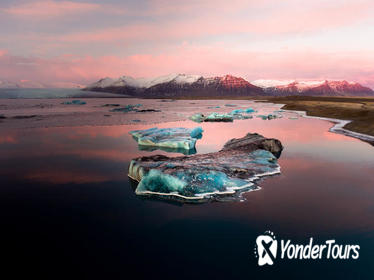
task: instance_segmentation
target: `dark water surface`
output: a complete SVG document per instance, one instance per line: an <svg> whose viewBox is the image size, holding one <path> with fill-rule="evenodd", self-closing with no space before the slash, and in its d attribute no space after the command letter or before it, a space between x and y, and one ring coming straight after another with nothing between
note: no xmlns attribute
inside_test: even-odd
<svg viewBox="0 0 374 280"><path fill-rule="evenodd" d="M203 123L204 135L197 145L198 153L218 151L228 139L244 136L249 131L280 139L285 147L279 162L283 173L260 181L261 190L244 194L245 202L217 202L194 205L138 198L134 193L134 186L127 177L128 162L134 157L165 152L138 151L136 143L128 133L129 130L153 127L148 125L30 129L0 131L0 178L1 252L6 261L1 263L2 271L10 270L14 277L21 274L31 276L71 279L83 278L118 279L148 278L232 279L283 278L374 279L374 147L359 140L327 132L331 123L315 119L290 120L286 118L267 121L255 118L231 123ZM360 244L360 257L356 260L277 260L273 266L259 267L253 253L256 237L267 229L273 231L278 239L290 239L295 243L308 244L310 236L319 244L328 239L334 239L340 244ZM194 122L163 123L157 127L194 127Z"/></svg>

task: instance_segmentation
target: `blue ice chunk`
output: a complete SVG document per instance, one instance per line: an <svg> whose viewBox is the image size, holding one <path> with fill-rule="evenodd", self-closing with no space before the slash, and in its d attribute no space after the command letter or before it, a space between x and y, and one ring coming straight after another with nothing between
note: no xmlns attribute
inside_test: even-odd
<svg viewBox="0 0 374 280"><path fill-rule="evenodd" d="M205 194L220 193L228 191L231 192L236 189L238 189L246 186L250 187L251 185L248 181L236 178L230 178L225 173L218 171L192 172L178 172L172 175L163 173L156 169L151 169L140 181L135 192L138 194L144 194L148 192L163 194L177 194L186 197L188 197Z"/></svg>
<svg viewBox="0 0 374 280"><path fill-rule="evenodd" d="M197 127L195 128L191 131L190 136L193 138L200 139L202 138L202 134L203 130L201 127Z"/></svg>
<svg viewBox="0 0 374 280"><path fill-rule="evenodd" d="M244 110L242 109L236 109L232 111L231 114L240 114L244 112Z"/></svg>
<svg viewBox="0 0 374 280"><path fill-rule="evenodd" d="M226 122L232 122L233 120L233 116L229 114L222 113L218 113L214 112L207 116L204 121L209 122L221 121Z"/></svg>
<svg viewBox="0 0 374 280"><path fill-rule="evenodd" d="M182 195L192 195L200 194L215 193L229 191L232 189L236 189L248 185L248 182L244 180L235 178L229 178L225 173L218 171L206 171L201 173L197 172L180 172L174 175L184 181L189 183L183 190Z"/></svg>
<svg viewBox="0 0 374 280"><path fill-rule="evenodd" d="M144 130L138 130L130 131L130 133L137 141L140 146L161 147L171 149L176 151L185 150L194 150L197 139L201 139L203 131L201 127L197 127L192 129L179 127L175 128L165 128L159 129L156 127Z"/></svg>
<svg viewBox="0 0 374 280"><path fill-rule="evenodd" d="M237 105L233 104L225 104L226 107L237 107Z"/></svg>
<svg viewBox="0 0 374 280"><path fill-rule="evenodd" d="M270 152L266 150L263 150L259 149L252 152L251 155L254 159L251 162L258 164L265 165L271 165L275 163L277 163L277 158Z"/></svg>
<svg viewBox="0 0 374 280"><path fill-rule="evenodd" d="M165 174L155 169L151 169L141 180L137 186L136 193L143 193L149 191L159 193L165 193L182 192L184 187L187 185L187 182L181 180L176 177L171 175Z"/></svg>
<svg viewBox="0 0 374 280"><path fill-rule="evenodd" d="M61 104L68 105L85 105L86 103L85 101L77 100L73 100L71 101L66 101L61 103Z"/></svg>
<svg viewBox="0 0 374 280"><path fill-rule="evenodd" d="M252 108L248 108L244 110L246 114L247 113L252 113L256 111Z"/></svg>
<svg viewBox="0 0 374 280"><path fill-rule="evenodd" d="M217 109L221 107L219 106L212 106L208 107L208 109Z"/></svg>
<svg viewBox="0 0 374 280"><path fill-rule="evenodd" d="M278 117L277 115L269 114L267 115L259 115L256 117L262 118L264 120L269 120L278 118Z"/></svg>

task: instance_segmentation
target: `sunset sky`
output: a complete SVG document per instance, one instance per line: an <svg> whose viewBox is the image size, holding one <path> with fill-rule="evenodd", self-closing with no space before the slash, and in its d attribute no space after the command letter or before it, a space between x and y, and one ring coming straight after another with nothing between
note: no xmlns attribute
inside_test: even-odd
<svg viewBox="0 0 374 280"><path fill-rule="evenodd" d="M1 0L0 5L0 78L12 81L29 80L53 84L69 82L87 84L105 76L114 77L125 75L137 77L148 77L176 73L199 74L210 76L229 74L241 76L249 80L262 79L343 79L355 81L374 88L374 0L250 0L168 1L164 0L136 1L111 0L107 1L59 1L55 0L37 1L21 1Z"/></svg>

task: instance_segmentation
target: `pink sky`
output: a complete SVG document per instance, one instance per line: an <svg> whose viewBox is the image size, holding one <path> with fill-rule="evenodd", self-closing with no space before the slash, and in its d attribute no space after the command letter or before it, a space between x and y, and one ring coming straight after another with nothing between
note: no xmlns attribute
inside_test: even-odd
<svg viewBox="0 0 374 280"><path fill-rule="evenodd" d="M57 1L53 0L19 1L4 0L0 4L0 78L12 81L29 80L50 84L74 82L85 85L105 76L115 77L126 75L138 77L162 75L172 73L185 73L213 76L229 73L249 79L343 79L356 81L374 88L374 40L372 34L374 2L369 0L325 0L307 1L298 0L230 1L170 1L162 0L140 1Z"/></svg>

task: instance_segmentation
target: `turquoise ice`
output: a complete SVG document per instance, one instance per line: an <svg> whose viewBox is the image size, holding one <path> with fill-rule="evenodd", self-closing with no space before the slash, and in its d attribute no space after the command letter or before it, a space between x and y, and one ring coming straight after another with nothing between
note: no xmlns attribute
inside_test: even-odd
<svg viewBox="0 0 374 280"><path fill-rule="evenodd" d="M79 100L74 100L70 101L66 101L60 104L67 105L85 105L86 103L85 101Z"/></svg>
<svg viewBox="0 0 374 280"><path fill-rule="evenodd" d="M233 116L229 114L223 113L217 113L215 112L210 114L203 120L206 122L214 122L218 121L225 122L232 122L233 120Z"/></svg>
<svg viewBox="0 0 374 280"><path fill-rule="evenodd" d="M201 199L209 197L212 195L232 194L241 189L250 190L257 187L251 182L260 176L279 173L279 167L276 157L270 152L266 150L258 149L249 153L243 152L223 153L218 157L210 156L213 154L197 155L200 159L195 160L187 158L166 158L161 156L156 162L152 160L139 162L135 160L132 161L129 168L129 176L134 179L140 182L136 190L137 194L175 195L187 199Z"/></svg>
<svg viewBox="0 0 374 280"><path fill-rule="evenodd" d="M192 129L179 127L175 128L160 128L155 127L150 129L142 130L138 130L130 131L130 133L135 139L138 143L139 147L167 148L163 150L174 152L177 152L194 150L197 139L201 139L202 137L203 130L200 126Z"/></svg>

